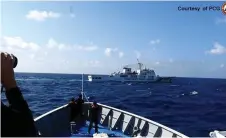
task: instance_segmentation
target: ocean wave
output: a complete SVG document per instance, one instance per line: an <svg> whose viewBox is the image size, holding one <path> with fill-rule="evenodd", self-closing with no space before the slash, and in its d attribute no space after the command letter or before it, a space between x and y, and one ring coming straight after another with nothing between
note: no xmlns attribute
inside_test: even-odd
<svg viewBox="0 0 226 138"><path fill-rule="evenodd" d="M20 81L53 81L55 79L43 78L18 78L15 80Z"/></svg>
<svg viewBox="0 0 226 138"><path fill-rule="evenodd" d="M146 91L148 90L137 90L135 91L140 92Z"/></svg>
<svg viewBox="0 0 226 138"><path fill-rule="evenodd" d="M169 85L172 87L177 87L181 85L179 85Z"/></svg>

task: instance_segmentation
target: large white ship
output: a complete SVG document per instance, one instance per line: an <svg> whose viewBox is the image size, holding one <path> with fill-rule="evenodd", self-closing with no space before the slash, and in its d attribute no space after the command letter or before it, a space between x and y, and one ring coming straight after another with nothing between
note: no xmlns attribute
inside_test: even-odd
<svg viewBox="0 0 226 138"><path fill-rule="evenodd" d="M153 69L149 69L145 67L143 67L143 64L139 62L139 61L137 58L138 64L138 69L134 71L133 71L131 67L127 66L129 65L123 67L123 71L117 73L115 72L110 75L105 76L103 75L88 75L88 81L93 82L110 81L130 82L171 82L171 81L173 77L160 77L158 74L157 76L155 72Z"/></svg>

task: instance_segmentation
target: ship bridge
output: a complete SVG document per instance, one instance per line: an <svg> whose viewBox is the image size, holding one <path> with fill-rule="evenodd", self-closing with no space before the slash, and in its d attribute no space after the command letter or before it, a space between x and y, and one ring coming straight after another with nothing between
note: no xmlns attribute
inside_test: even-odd
<svg viewBox="0 0 226 138"><path fill-rule="evenodd" d="M130 74L132 72L131 69L132 68L124 67L123 69L123 73L126 74Z"/></svg>

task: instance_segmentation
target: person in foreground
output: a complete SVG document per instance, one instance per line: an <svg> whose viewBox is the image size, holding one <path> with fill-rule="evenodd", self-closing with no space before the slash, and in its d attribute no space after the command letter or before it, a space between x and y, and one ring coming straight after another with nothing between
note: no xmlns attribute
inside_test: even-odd
<svg viewBox="0 0 226 138"><path fill-rule="evenodd" d="M97 102L94 101L92 105L91 106L90 113L91 115L90 122L88 130L89 135L91 130L91 129L93 125L94 122L95 126L95 133L98 133L98 115L99 107L97 103Z"/></svg>
<svg viewBox="0 0 226 138"><path fill-rule="evenodd" d="M77 103L77 115L83 116L82 115L82 109L84 102L83 98L82 100L82 95L79 95L79 96L76 100L75 102Z"/></svg>
<svg viewBox="0 0 226 138"><path fill-rule="evenodd" d="M32 114L29 108L27 103L24 99L20 90L16 83L15 76L14 78L13 64L13 60L10 54L1 52L1 82L2 86L4 86L5 90L5 94L9 104L9 106L4 105L2 101L1 102L1 137L33 137L38 136L37 133L34 122Z"/></svg>
<svg viewBox="0 0 226 138"><path fill-rule="evenodd" d="M73 97L67 106L70 108L70 122L74 121L77 113L76 111L77 109L77 103L76 103L74 98Z"/></svg>

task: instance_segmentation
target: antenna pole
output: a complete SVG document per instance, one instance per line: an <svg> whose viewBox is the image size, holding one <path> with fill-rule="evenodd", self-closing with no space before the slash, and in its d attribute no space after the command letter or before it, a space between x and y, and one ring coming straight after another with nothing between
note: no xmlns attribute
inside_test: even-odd
<svg viewBox="0 0 226 138"><path fill-rule="evenodd" d="M84 80L83 78L84 74L82 74L82 90L81 93L83 101L84 99L89 102L89 101L83 90L83 86Z"/></svg>
<svg viewBox="0 0 226 138"><path fill-rule="evenodd" d="M139 66L139 70L141 70L141 67L142 65L139 61L137 57L138 64Z"/></svg>
<svg viewBox="0 0 226 138"><path fill-rule="evenodd" d="M83 91L83 81L84 83L83 76L84 74L82 74L82 93Z"/></svg>
<svg viewBox="0 0 226 138"><path fill-rule="evenodd" d="M82 93L82 100L83 98L83 94L84 96L83 89L83 73L82 75L82 90L81 95Z"/></svg>

